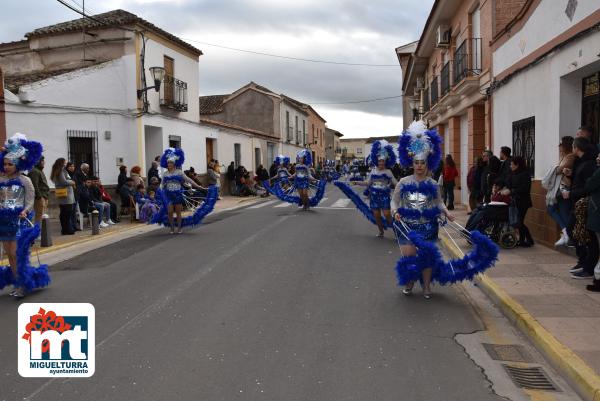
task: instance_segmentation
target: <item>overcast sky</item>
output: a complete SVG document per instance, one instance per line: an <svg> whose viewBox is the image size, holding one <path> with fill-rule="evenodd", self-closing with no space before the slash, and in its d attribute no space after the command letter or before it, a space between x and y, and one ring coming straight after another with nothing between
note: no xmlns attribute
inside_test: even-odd
<svg viewBox="0 0 600 401"><path fill-rule="evenodd" d="M433 0L212 0L86 0L86 9L99 13L118 8L125 9L186 40L204 52L200 59L200 95L223 94L232 92L251 81L310 104L327 120L329 127L340 131L347 137L362 137L399 134L402 128L401 99L358 104L328 105L318 103L336 103L401 95L401 71L394 51L396 47L418 39L432 5ZM30 1L4 0L1 20L0 41L4 42L22 39L25 33L39 27L77 18L75 13L54 0L40 0ZM286 60L231 51L193 42L198 41L245 49L294 57L352 63L387 64L393 67L366 67L320 64ZM65 0L69 2L81 4L83 0Z"/></svg>

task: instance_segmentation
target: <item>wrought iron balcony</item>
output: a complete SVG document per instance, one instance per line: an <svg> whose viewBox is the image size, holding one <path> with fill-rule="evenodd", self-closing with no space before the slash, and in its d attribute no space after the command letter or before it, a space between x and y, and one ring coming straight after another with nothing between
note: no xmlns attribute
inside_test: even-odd
<svg viewBox="0 0 600 401"><path fill-rule="evenodd" d="M470 38L463 41L461 45L456 49L454 57L454 84L457 84L467 77L479 75L482 71L481 56L481 38Z"/></svg>
<svg viewBox="0 0 600 401"><path fill-rule="evenodd" d="M160 90L160 105L180 112L184 112L188 111L188 106L187 83L173 77L169 75L165 75Z"/></svg>
<svg viewBox="0 0 600 401"><path fill-rule="evenodd" d="M437 103L439 99L438 90L438 77L436 77L431 81L430 86L431 105L432 107Z"/></svg>
<svg viewBox="0 0 600 401"><path fill-rule="evenodd" d="M441 95L442 97L447 94L450 90L451 89L450 74L450 67L451 63L449 60L444 66L441 71Z"/></svg>
<svg viewBox="0 0 600 401"><path fill-rule="evenodd" d="M422 111L423 113L427 113L430 109L429 96L429 89L427 89L422 91Z"/></svg>

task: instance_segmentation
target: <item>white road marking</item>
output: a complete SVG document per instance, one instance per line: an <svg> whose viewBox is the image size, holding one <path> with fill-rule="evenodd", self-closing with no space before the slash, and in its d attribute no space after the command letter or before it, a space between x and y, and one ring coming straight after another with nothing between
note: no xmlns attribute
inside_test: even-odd
<svg viewBox="0 0 600 401"><path fill-rule="evenodd" d="M346 198L342 198L340 199L339 199L330 206L333 208L346 208L352 200Z"/></svg>
<svg viewBox="0 0 600 401"><path fill-rule="evenodd" d="M265 202L264 202L248 207L248 209L256 209L261 208L266 206L271 205L278 202L278 200L273 200Z"/></svg>
<svg viewBox="0 0 600 401"><path fill-rule="evenodd" d="M279 205L273 206L276 208L282 208L291 206L293 204L285 202L281 202Z"/></svg>

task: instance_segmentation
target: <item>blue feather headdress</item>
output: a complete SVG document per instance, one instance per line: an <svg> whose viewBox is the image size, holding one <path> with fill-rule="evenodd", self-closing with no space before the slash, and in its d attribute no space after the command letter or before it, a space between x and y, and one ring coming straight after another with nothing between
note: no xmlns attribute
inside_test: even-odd
<svg viewBox="0 0 600 401"><path fill-rule="evenodd" d="M297 154L297 162L299 163L301 158L304 158L304 163L307 167L312 165L312 156L311 152L307 149L301 149Z"/></svg>
<svg viewBox="0 0 600 401"><path fill-rule="evenodd" d="M29 171L41 160L43 149L41 143L34 141L28 141L24 134L16 133L6 141L3 151L0 152L0 171L4 173L4 159L10 160L16 167L17 171Z"/></svg>
<svg viewBox="0 0 600 401"><path fill-rule="evenodd" d="M287 156L279 155L275 158L274 163L278 168L280 165L287 166L290 162L290 158Z"/></svg>
<svg viewBox="0 0 600 401"><path fill-rule="evenodd" d="M173 162L178 170L183 166L185 160L185 156L183 150L179 148L166 148L160 160L160 164L162 168L167 168L169 162Z"/></svg>
<svg viewBox="0 0 600 401"><path fill-rule="evenodd" d="M396 155L392 145L384 140L378 140L373 143L369 157L368 164L373 166L377 166L379 160L384 159L386 168L390 169L396 162Z"/></svg>
<svg viewBox="0 0 600 401"><path fill-rule="evenodd" d="M442 157L442 151L441 149L442 139L438 134L436 129L429 130L422 121L415 121L409 127L399 138L399 153L401 165L406 168L412 166L414 160L426 160L427 164L429 170L435 170L441 161Z"/></svg>

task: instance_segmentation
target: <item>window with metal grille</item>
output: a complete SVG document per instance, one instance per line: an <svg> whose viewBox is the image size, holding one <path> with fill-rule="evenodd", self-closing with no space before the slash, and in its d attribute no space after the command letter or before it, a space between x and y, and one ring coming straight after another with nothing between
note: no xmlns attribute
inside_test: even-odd
<svg viewBox="0 0 600 401"><path fill-rule="evenodd" d="M90 175L98 175L99 170L98 151L98 131L67 130L68 152L68 159L75 164L78 169L83 162L90 166Z"/></svg>
<svg viewBox="0 0 600 401"><path fill-rule="evenodd" d="M528 118L513 122L512 126L513 138L513 152L514 156L519 156L523 157L530 174L533 178L535 166L535 117Z"/></svg>

